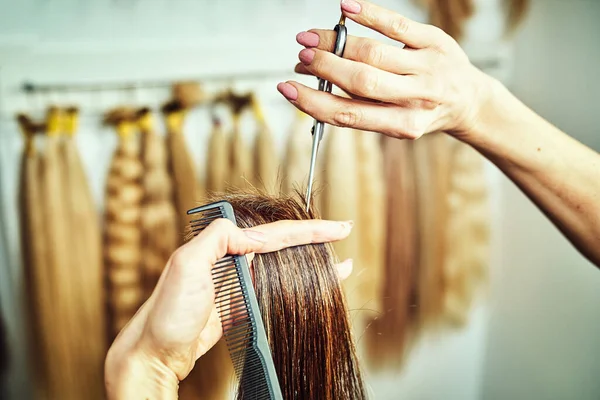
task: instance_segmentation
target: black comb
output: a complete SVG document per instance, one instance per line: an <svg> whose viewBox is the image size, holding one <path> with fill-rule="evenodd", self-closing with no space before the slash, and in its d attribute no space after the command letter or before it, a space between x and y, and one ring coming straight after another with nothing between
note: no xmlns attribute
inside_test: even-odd
<svg viewBox="0 0 600 400"><path fill-rule="evenodd" d="M239 389L243 399L271 400L279 400L283 399L256 296L252 282L248 264L245 256L226 255L213 266L212 273L216 296L215 301L223 329L223 333L234 367L235 372L240 384ZM199 218L191 221L191 228L194 236L207 227L212 221L222 218L228 219L237 225L233 208L228 201L220 201L189 210L186 214L199 214Z"/></svg>

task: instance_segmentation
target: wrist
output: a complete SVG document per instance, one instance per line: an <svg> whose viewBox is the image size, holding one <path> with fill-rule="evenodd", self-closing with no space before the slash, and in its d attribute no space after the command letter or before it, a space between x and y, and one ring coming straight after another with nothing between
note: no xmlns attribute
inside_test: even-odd
<svg viewBox="0 0 600 400"><path fill-rule="evenodd" d="M168 368L163 362L140 351L132 350L124 354L117 355L109 353L106 360L105 371L105 381L108 400L135 399L153 400L158 399L178 399L179 381L175 373Z"/></svg>

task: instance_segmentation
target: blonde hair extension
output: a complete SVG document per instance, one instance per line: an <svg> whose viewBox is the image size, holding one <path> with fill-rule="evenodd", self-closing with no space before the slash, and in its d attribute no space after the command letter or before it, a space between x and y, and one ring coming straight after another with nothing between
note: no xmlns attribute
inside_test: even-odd
<svg viewBox="0 0 600 400"><path fill-rule="evenodd" d="M190 219L186 212L195 206L197 201L201 201L205 193L201 193L193 161L189 152L183 131L183 123L186 110L179 104L175 102L171 102L163 107L163 112L166 120L167 132L166 141L167 145L170 174L174 185L174 193L176 210L178 218L178 243L180 244L184 242L186 228Z"/></svg>
<svg viewBox="0 0 600 400"><path fill-rule="evenodd" d="M63 116L65 134L61 144L62 159L64 163L64 172L69 219L68 243L72 246L71 273L78 284L74 285L76 289L76 303L82 306L75 309L80 312L76 315L77 335L82 338L82 347L77 350L77 354L81 359L78 368L79 379L86 384L86 398L101 398L104 388L103 368L106 351L106 340L104 284L102 257L102 239L98 215L74 138L77 128L78 111L70 107Z"/></svg>
<svg viewBox="0 0 600 400"><path fill-rule="evenodd" d="M142 182L143 168L140 158L140 147L138 139L134 133L134 111L122 108L110 112L105 119L106 123L115 126L120 141L112 160L107 180L106 201L105 242L105 261L110 289L109 300L111 315L111 335L115 337L137 310L143 301L141 235L140 225L141 221L141 207L143 196Z"/></svg>
<svg viewBox="0 0 600 400"><path fill-rule="evenodd" d="M289 195L294 194L296 190L306 186L311 156L312 138L310 132L312 121L306 114L300 111L296 111L296 118L287 139L284 167L283 192Z"/></svg>
<svg viewBox="0 0 600 400"><path fill-rule="evenodd" d="M215 116L213 120L212 130L209 139L208 150L206 154L207 161L206 165L207 181L207 191L210 193L221 193L225 192L228 185L229 175L229 152L231 146L222 126L221 121Z"/></svg>
<svg viewBox="0 0 600 400"><path fill-rule="evenodd" d="M47 255L46 221L40 202L44 197L42 190L41 173L41 157L35 146L35 128L29 118L24 115L19 115L18 120L25 139L25 144L21 161L20 190L19 199L21 244L24 269L29 328L28 337L31 359L36 361L31 363L34 368L35 399L54 398L60 393L61 383L61 372L59 368L52 368L51 365L62 359L60 354L61 350L53 308L53 289L51 273L49 266L50 259Z"/></svg>
<svg viewBox="0 0 600 400"><path fill-rule="evenodd" d="M468 320L468 316L478 289L487 276L487 267L489 263L489 247L490 235L488 197L483 160L481 155L468 145L455 141L449 144L451 148L451 156L449 190L447 198L449 212L446 227L446 255L443 267L443 275L445 287L443 301L443 310L446 320L456 326L464 326Z"/></svg>
<svg viewBox="0 0 600 400"><path fill-rule="evenodd" d="M334 220L356 220L358 215L358 197L356 135L356 131L333 127L324 133L321 161L325 164L322 169L323 183L323 190L320 197L321 209L324 218ZM346 239L333 244L336 254L343 260L349 258L355 259L353 273L342 283L351 315L352 324L357 336L361 336L364 326L364 306L372 299L363 299L362 294L362 285L368 270L359 262L359 244L358 229L353 229L353 233Z"/></svg>
<svg viewBox="0 0 600 400"><path fill-rule="evenodd" d="M158 136L155 130L153 119L149 109L143 109L138 112L138 123L141 134L142 152L141 157L144 169L143 184L144 194L142 205L141 221L142 237L142 271L144 280L145 298L148 298L154 289L159 277L171 254L177 247L178 243L177 224L177 217L173 201L173 189L171 179L168 170L166 148L164 139Z"/></svg>
<svg viewBox="0 0 600 400"><path fill-rule="evenodd" d="M253 112L258 126L258 130L255 138L254 149L254 164L255 176L254 178L255 186L264 190L268 194L275 194L277 190L277 180L279 161L272 135L270 130L266 122L262 108L257 98L253 94L252 101Z"/></svg>
<svg viewBox="0 0 600 400"><path fill-rule="evenodd" d="M57 358L51 361L60 374L51 378L58 380L57 388L62 399L79 399L85 391L86 383L78 373L81 366L80 355L86 344L86 339L77 328L77 316L81 315L78 276L72 272L73 257L69 234L70 213L65 167L60 150L60 140L61 118L59 109L50 108L47 120L43 175L43 200L40 204L44 211L45 227L45 235L48 240L47 253L53 297L51 304L54 311L53 322L56 334Z"/></svg>
<svg viewBox="0 0 600 400"><path fill-rule="evenodd" d="M417 286L417 321L420 329L439 325L443 306L444 288L443 267L447 248L444 238L448 214L447 204L450 169L450 152L448 139L444 133L432 133L421 138L415 142L417 164L418 188L418 202L424 206L419 209L420 254L419 271Z"/></svg>
<svg viewBox="0 0 600 400"><path fill-rule="evenodd" d="M373 321L369 338L370 360L372 365L377 368L388 366L399 367L404 359L409 337L414 301L414 277L418 273L417 268L419 255L418 248L418 212L419 206L416 197L414 142L385 137L383 141L386 182L388 188L386 205L387 217L385 275L383 287L383 315Z"/></svg>
<svg viewBox="0 0 600 400"><path fill-rule="evenodd" d="M235 112L233 113L233 128L230 155L230 178L229 180L232 188L245 188L252 185L254 177L251 149L247 145L243 139L240 127L240 114Z"/></svg>
<svg viewBox="0 0 600 400"><path fill-rule="evenodd" d="M358 196L358 210L355 228L358 236L359 250L358 264L367 270L362 274L361 296L365 302L363 308L370 310L375 318L383 313L382 300L382 284L385 262L386 208L386 186L384 172L384 163L380 135L369 132L360 132L356 133L356 145Z"/></svg>

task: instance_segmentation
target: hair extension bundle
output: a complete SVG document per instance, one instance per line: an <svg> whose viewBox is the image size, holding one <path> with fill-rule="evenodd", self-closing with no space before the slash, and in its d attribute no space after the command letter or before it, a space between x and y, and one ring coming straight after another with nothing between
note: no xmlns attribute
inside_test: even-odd
<svg viewBox="0 0 600 400"><path fill-rule="evenodd" d="M252 185L254 176L251 150L244 141L240 127L240 114L237 112L233 112L233 129L230 154L230 178L229 180L232 188L244 188Z"/></svg>
<svg viewBox="0 0 600 400"><path fill-rule="evenodd" d="M268 127L261 107L256 96L252 96L252 100L253 112L258 125L258 131L255 138L254 153L255 185L260 188L264 188L265 192L269 194L274 194L277 189L277 178L279 163L278 157L273 140L272 135Z"/></svg>
<svg viewBox="0 0 600 400"><path fill-rule="evenodd" d="M72 246L71 275L79 283L75 285L77 298L73 300L82 306L77 308L78 313L75 317L77 324L77 335L83 338L85 351L78 349L78 355L81 359L78 368L78 373L82 382L86 382L86 398L100 398L104 390L103 368L106 351L106 341L104 283L104 274L102 262L102 242L101 231L97 212L74 138L77 128L78 111L71 107L63 116L65 124L64 130L65 136L61 143L62 159L64 163L64 172L69 218L68 242Z"/></svg>
<svg viewBox="0 0 600 400"><path fill-rule="evenodd" d="M85 391L87 382L79 376L78 372L83 366L81 360L81 349L85 348L87 339L81 335L78 318L84 311L80 302L79 277L72 269L74 259L69 235L70 227L70 219L69 200L65 166L60 149L61 117L59 109L51 108L48 113L46 132L45 155L43 173L43 200L41 204L44 214L45 235L48 240L46 249L48 259L49 281L52 286L52 295L51 306L53 310L53 323L57 341L52 343L57 346L56 359L51 359L52 368L59 371L59 377L52 376L51 379L58 379L57 389L61 399L79 399Z"/></svg>
<svg viewBox="0 0 600 400"><path fill-rule="evenodd" d="M297 111L295 120L287 140L284 168L283 189L284 193L289 194L294 194L297 190L306 185L311 158L312 139L310 133L312 121L307 115L300 111Z"/></svg>
<svg viewBox="0 0 600 400"><path fill-rule="evenodd" d="M144 193L142 204L141 222L142 236L142 269L146 299L150 296L169 258L178 245L177 218L173 201L173 189L171 179L168 170L166 148L164 139L158 136L155 130L154 123L149 109L143 109L138 112L138 123L141 134L141 157L144 169L144 174L142 182Z"/></svg>
<svg viewBox="0 0 600 400"><path fill-rule="evenodd" d="M519 27L523 21L526 17L528 12L531 5L531 0L504 0L504 6L506 14L507 24L507 33L510 35L514 33Z"/></svg>
<svg viewBox="0 0 600 400"><path fill-rule="evenodd" d="M229 139L225 133L220 120L215 116L213 119L212 131L209 139L208 150L206 154L207 160L206 166L207 180L207 191L210 193L223 193L227 190L229 171L229 156L230 146Z"/></svg>
<svg viewBox="0 0 600 400"><path fill-rule="evenodd" d="M451 324L461 326L466 324L471 306L480 284L486 277L486 268L489 262L489 214L486 181L482 156L469 146L456 141L448 144L451 152L450 168L451 172L450 176L447 200L448 214L445 233L446 255L443 266L443 278L445 287L443 301L443 314Z"/></svg>
<svg viewBox="0 0 600 400"><path fill-rule="evenodd" d="M25 146L22 154L19 201L21 242L24 269L29 328L30 355L35 355L35 361L30 364L34 366L35 378L34 384L37 398L51 398L59 393L61 384L59 372L60 368L51 368L52 363L62 359L60 346L53 308L53 284L49 267L50 260L47 256L47 238L45 234L46 230L43 210L38 201L44 197L41 177L41 156L35 147L34 136L36 128L26 115L19 115L18 121L25 138Z"/></svg>
<svg viewBox="0 0 600 400"><path fill-rule="evenodd" d="M330 244L314 244L291 248L268 254L257 254L252 263L254 287L281 389L285 399L352 399L361 400L367 398L356 355L342 289L334 267L335 257ZM313 208L306 214L304 199L298 201L297 197L270 197L246 192L227 195L224 199L233 206L238 226L245 228L281 220L298 220L319 218ZM240 390L237 399L255 399L246 392Z"/></svg>
<svg viewBox="0 0 600 400"><path fill-rule="evenodd" d="M386 206L387 220L385 266L385 275L383 287L383 315L373 321L369 339L371 360L377 368L388 365L399 366L403 360L408 340L414 300L414 282L419 258L418 243L418 212L419 206L416 197L414 142L383 137L385 178L388 189Z"/></svg>
<svg viewBox="0 0 600 400"><path fill-rule="evenodd" d="M357 132L356 136L358 197L358 211L355 230L357 231L359 248L359 265L366 269L362 276L362 284L360 288L361 296L365 300L364 308L371 311L375 318L383 312L382 301L382 284L385 261L386 207L386 189L384 171L384 162L379 136L370 132Z"/></svg>
<svg viewBox="0 0 600 400"><path fill-rule="evenodd" d="M178 102L173 102L166 104L163 108L163 112L166 120L167 132L166 140L168 153L169 167L170 172L174 186L174 193L176 210L178 217L178 244L184 243L185 231L189 221L186 211L192 208L204 195L201 191L193 162L186 143L183 131L183 125L185 110Z"/></svg>
<svg viewBox="0 0 600 400"><path fill-rule="evenodd" d="M141 207L143 196L142 182L143 168L140 158L140 148L138 139L134 134L134 111L122 108L110 112L105 119L105 123L114 126L119 136L119 143L112 160L107 180L106 201L105 242L105 262L109 284L109 301L111 312L111 335L116 336L136 311L143 301L141 238L140 224L141 220Z"/></svg>
<svg viewBox="0 0 600 400"><path fill-rule="evenodd" d="M324 185L320 199L322 213L326 219L342 221L347 220L356 220L359 213L358 202L357 161L356 140L357 132L340 128L333 127L324 135L323 144L323 179ZM363 329L363 308L371 299L362 298L362 286L368 271L365 266L354 262L354 270L350 277L345 280L343 285L352 319L355 332L361 333ZM353 258L357 260L359 256L359 238L356 228L347 239L332 244L337 254L341 259Z"/></svg>
<svg viewBox="0 0 600 400"><path fill-rule="evenodd" d="M420 0L429 11L429 22L443 30L458 41L462 40L464 32L464 26L469 19L473 16L475 9L474 0Z"/></svg>
<svg viewBox="0 0 600 400"><path fill-rule="evenodd" d="M429 326L439 324L442 311L444 291L443 264L446 257L446 244L444 238L446 230L448 210L447 205L450 165L449 160L450 152L448 139L444 133L432 133L421 138L414 143L417 166L416 171L418 179L417 192L418 203L423 205L419 210L420 255L419 260L419 271L417 284L416 315L419 327Z"/></svg>

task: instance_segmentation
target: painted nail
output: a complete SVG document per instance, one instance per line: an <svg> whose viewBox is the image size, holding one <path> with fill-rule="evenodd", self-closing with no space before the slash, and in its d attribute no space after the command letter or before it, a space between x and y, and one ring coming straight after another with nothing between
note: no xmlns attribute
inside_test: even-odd
<svg viewBox="0 0 600 400"><path fill-rule="evenodd" d="M354 0L341 0L341 9L345 11L352 14L356 14L360 13L361 9L361 4Z"/></svg>
<svg viewBox="0 0 600 400"><path fill-rule="evenodd" d="M352 259L348 259L344 261L343 262L336 265L337 272L340 279L340 280L344 280L348 278L351 274L353 269L353 261Z"/></svg>
<svg viewBox="0 0 600 400"><path fill-rule="evenodd" d="M280 93L287 99L291 101L293 101L297 100L298 96L298 92L296 88L292 85L286 82L282 82L277 85L277 88Z"/></svg>
<svg viewBox="0 0 600 400"><path fill-rule="evenodd" d="M301 45L308 47L317 47L319 44L320 39L318 35L316 33L308 32L300 32L296 37L297 42Z"/></svg>
<svg viewBox="0 0 600 400"><path fill-rule="evenodd" d="M302 63L306 65L310 65L312 62L314 58L316 53L313 49L303 49L299 54L299 58Z"/></svg>
<svg viewBox="0 0 600 400"><path fill-rule="evenodd" d="M261 232L250 230L244 230L245 235L249 238L253 240L257 241L261 243L266 243L268 240L265 234Z"/></svg>
<svg viewBox="0 0 600 400"><path fill-rule="evenodd" d="M342 222L342 226L344 230L345 231L351 231L353 227L354 223L355 222L351 221L352 220L348 221Z"/></svg>

